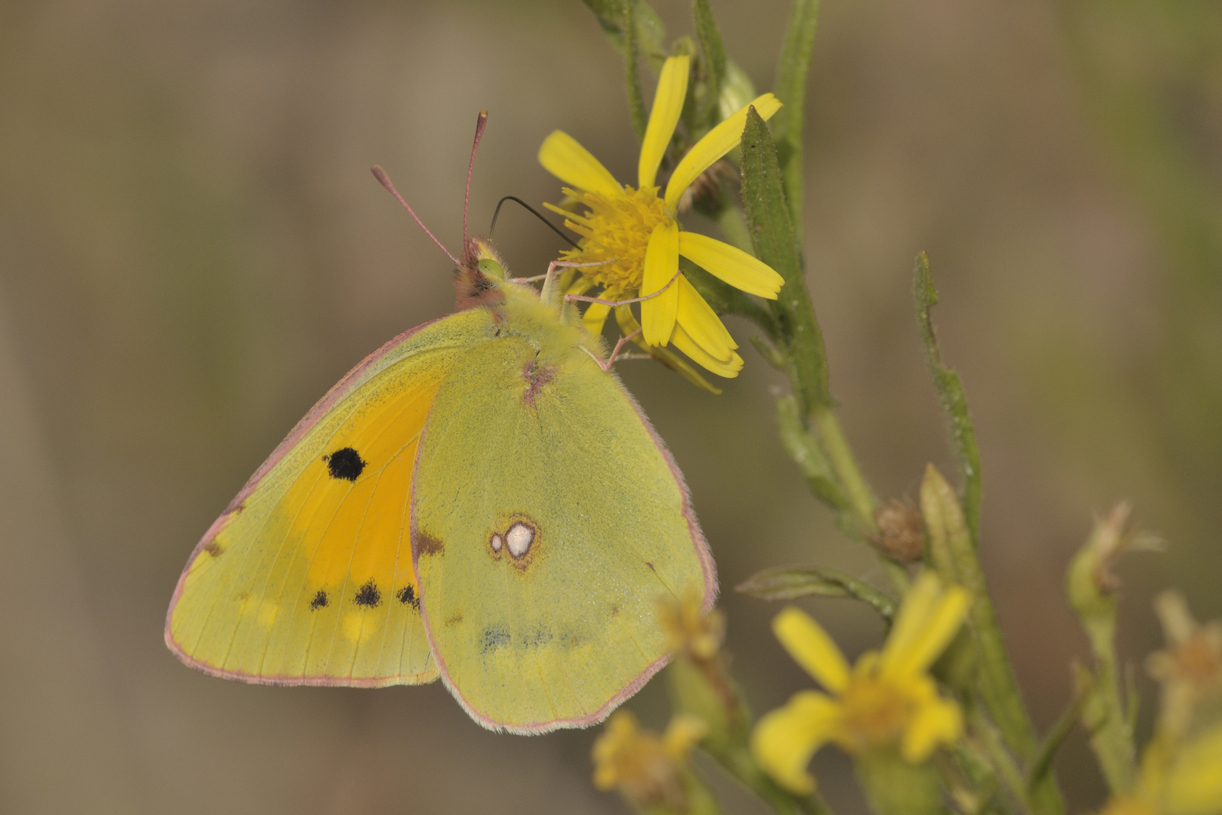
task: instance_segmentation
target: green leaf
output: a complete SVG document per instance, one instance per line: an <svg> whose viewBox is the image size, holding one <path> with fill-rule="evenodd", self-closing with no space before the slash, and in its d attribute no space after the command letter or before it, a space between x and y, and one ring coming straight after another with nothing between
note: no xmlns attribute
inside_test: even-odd
<svg viewBox="0 0 1222 815"><path fill-rule="evenodd" d="M632 0L632 16L635 23L635 35L638 41L638 49L647 56L654 67L659 67L666 56L663 44L665 37L665 27L657 14L645 0ZM592 11L612 46L621 54L626 54L625 33L626 7L628 0L583 0L586 6Z"/></svg>
<svg viewBox="0 0 1222 815"><path fill-rule="evenodd" d="M888 623L895 617L896 605L892 598L872 586L845 572L838 570L812 567L796 568L781 567L761 571L736 587L736 591L767 600L790 600L808 596L849 597L865 602L876 610Z"/></svg>
<svg viewBox="0 0 1222 815"><path fill-rule="evenodd" d="M726 56L722 40L714 18L706 0L694 0L693 11L696 31L700 47L701 63L704 69L701 100L698 116L698 123L705 128L710 128L719 121L718 103L720 98L722 83L726 69Z"/></svg>
<svg viewBox="0 0 1222 815"><path fill-rule="evenodd" d="M920 506L926 532L926 552L934 569L944 582L962 586L975 593L987 591L987 587L978 581L975 552L959 500L940 472L931 463L927 468L920 487Z"/></svg>
<svg viewBox="0 0 1222 815"><path fill-rule="evenodd" d="M787 204L775 148L767 126L755 110L748 113L742 141L742 199L756 256L780 274L785 282L778 299L770 304L777 319L779 332L793 365L790 377L798 389L804 411L808 413L817 405L831 407L826 357L822 337L806 286L801 248Z"/></svg>
<svg viewBox="0 0 1222 815"><path fill-rule="evenodd" d="M1053 727L1038 748L1027 771L1027 786L1030 791L1050 778L1053 760L1069 733L1077 722L1089 697L1093 691L1093 678L1086 674L1085 683L1079 682L1074 698L1062 713Z"/></svg>
<svg viewBox="0 0 1222 815"><path fill-rule="evenodd" d="M798 465L812 490L818 497L838 512L844 512L851 506L840 487L839 482L819 440L804 424L797 399L791 395L778 399L777 410L779 434L784 448L793 461Z"/></svg>
<svg viewBox="0 0 1222 815"><path fill-rule="evenodd" d="M933 285L927 256L922 252L917 258L914 286L918 317L930 371L948 421L952 444L962 480L961 492L964 512L973 544L979 547L979 523L982 486L979 452L961 381L957 373L943 364L931 315L932 308L938 301L938 295Z"/></svg>
<svg viewBox="0 0 1222 815"><path fill-rule="evenodd" d="M785 106L774 117L774 126L778 135L778 149L793 222L802 224L803 196L803 128L805 91L816 29L819 6L818 0L794 0L779 62L775 92Z"/></svg>

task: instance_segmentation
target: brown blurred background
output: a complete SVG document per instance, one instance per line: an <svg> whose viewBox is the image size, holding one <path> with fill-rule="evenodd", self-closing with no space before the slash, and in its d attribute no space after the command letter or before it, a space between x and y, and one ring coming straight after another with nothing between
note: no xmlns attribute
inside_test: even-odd
<svg viewBox="0 0 1222 815"><path fill-rule="evenodd" d="M200 2L6 0L0 7L0 455L0 812L197 813L621 812L623 804L589 786L591 730L528 738L489 734L470 721L440 686L375 690L255 688L209 678L181 666L162 645L163 615L178 574L198 537L292 424L348 368L389 336L453 308L447 263L368 173L379 162L446 244L458 246L463 178L476 111L492 111L472 190L472 221L482 230L499 195L554 200L558 186L533 160L541 139L556 126L574 134L622 178L631 178L636 154L616 55L579 2L473 0ZM983 448L985 557L1021 680L1040 726L1048 727L1070 694L1069 661L1087 653L1062 596L1063 568L1097 512L1128 497L1141 523L1167 537L1167 554L1135 554L1123 565L1122 656L1136 664L1147 733L1153 689L1139 665L1161 640L1149 606L1156 590L1179 584L1199 617L1221 615L1222 363L1222 5L1204 0L825 0L808 94L806 234L809 272L846 427L880 496L914 494L925 462L951 466L911 309L912 257L927 249L943 299L937 313L945 356L963 375ZM840 538L776 443L769 368L748 348L746 372L715 399L646 362L620 367L684 469L721 570L734 668L760 711L809 682L783 655L765 627L775 607L733 595L731 587L765 565L819 561L878 579L867 557ZM788 9L784 0L713 1L730 54L767 90ZM541 272L559 242L530 217L511 209L497 228L500 246L519 273ZM1103 787L1078 734L1058 765L1075 814L1099 807ZM862 609L831 602L809 605L852 654L877 643L879 625ZM815 763L822 787L843 815L861 811L843 760L827 749ZM664 683L654 682L630 705L654 727L666 722ZM688 2L658 0L672 35L690 33ZM760 812L754 801L722 781L727 811Z"/></svg>

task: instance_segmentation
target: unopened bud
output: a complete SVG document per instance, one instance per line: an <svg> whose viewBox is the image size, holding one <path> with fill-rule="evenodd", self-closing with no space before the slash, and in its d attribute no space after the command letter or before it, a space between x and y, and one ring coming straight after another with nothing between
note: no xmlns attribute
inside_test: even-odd
<svg viewBox="0 0 1222 815"><path fill-rule="evenodd" d="M876 512L875 519L878 530L873 540L881 548L894 559L902 563L918 562L922 559L924 547L924 526L919 508L909 497L902 500L892 499Z"/></svg>

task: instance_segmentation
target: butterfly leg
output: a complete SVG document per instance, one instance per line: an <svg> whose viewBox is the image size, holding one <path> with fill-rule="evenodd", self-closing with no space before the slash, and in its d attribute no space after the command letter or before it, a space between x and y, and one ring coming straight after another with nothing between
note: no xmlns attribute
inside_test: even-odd
<svg viewBox="0 0 1222 815"><path fill-rule="evenodd" d="M606 362L602 361L598 356L588 349L582 348L600 367L605 372L609 371L611 367L618 358L623 359L630 358L626 355L621 356L620 353L625 345L642 332L640 328L626 336L620 338L613 349Z"/></svg>
<svg viewBox="0 0 1222 815"><path fill-rule="evenodd" d="M551 262L548 267L546 274L542 278L544 282L540 292L540 298L547 302L551 296L552 290L554 284L556 270L560 268L578 268L602 265L609 261L603 261L580 263L569 261L556 260ZM540 278L530 278L527 280L536 280Z"/></svg>
<svg viewBox="0 0 1222 815"><path fill-rule="evenodd" d="M565 295L565 302L584 302L603 305L611 307L616 307L649 300L660 295L673 285L682 272L677 270L670 280L657 291L649 295L621 300L611 300L572 294Z"/></svg>

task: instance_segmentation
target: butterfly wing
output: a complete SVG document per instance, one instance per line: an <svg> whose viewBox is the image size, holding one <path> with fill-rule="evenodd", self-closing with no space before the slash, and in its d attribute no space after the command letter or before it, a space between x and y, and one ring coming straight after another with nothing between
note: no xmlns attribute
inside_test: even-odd
<svg viewBox="0 0 1222 815"><path fill-rule="evenodd" d="M413 493L413 548L426 626L444 680L467 710L485 726L524 733L597 723L666 663L665 641L656 618L657 601L693 590L711 607L716 591L714 567L677 468L632 398L580 348L571 347L545 364L532 343L505 335L457 363L439 391L420 444Z"/></svg>
<svg viewBox="0 0 1222 815"><path fill-rule="evenodd" d="M408 533L412 473L420 433L439 388L454 364L490 335L493 320L485 309L472 309L429 323L392 340L356 367L315 406L255 474L197 546L179 582L167 616L166 643L186 664L214 675L258 683L374 686L428 682L437 676L419 611L418 588L411 560Z"/></svg>

